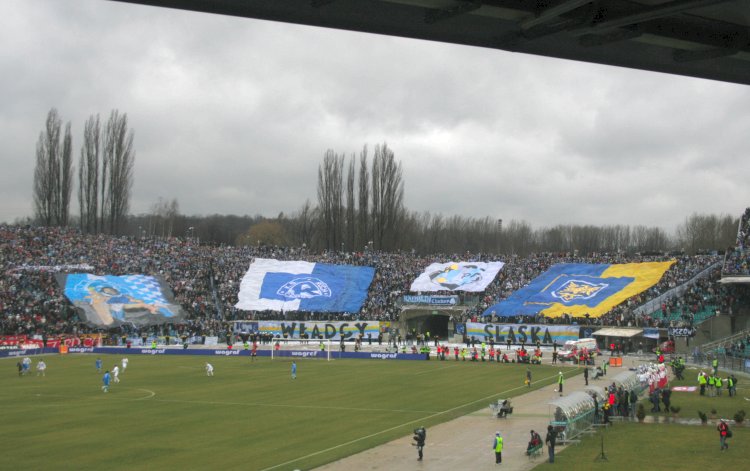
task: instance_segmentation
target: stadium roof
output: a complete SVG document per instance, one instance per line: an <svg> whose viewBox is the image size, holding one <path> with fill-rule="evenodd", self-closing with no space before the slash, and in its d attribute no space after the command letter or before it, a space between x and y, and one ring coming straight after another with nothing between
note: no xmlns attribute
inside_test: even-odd
<svg viewBox="0 0 750 471"><path fill-rule="evenodd" d="M726 284L750 284L750 276L723 276L719 281L719 283Z"/></svg>
<svg viewBox="0 0 750 471"><path fill-rule="evenodd" d="M124 2L381 34L492 48L510 51L746 84L750 84L750 0L611 0L603 1L569 0L229 0L114 0ZM467 70L467 80L471 80L471 72Z"/></svg>

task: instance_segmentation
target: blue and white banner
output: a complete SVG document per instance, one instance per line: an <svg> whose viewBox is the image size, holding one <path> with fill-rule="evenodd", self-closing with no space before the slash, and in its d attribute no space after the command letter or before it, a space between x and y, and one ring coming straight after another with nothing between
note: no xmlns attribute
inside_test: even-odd
<svg viewBox="0 0 750 471"><path fill-rule="evenodd" d="M65 295L78 310L81 318L91 325L99 327L114 327L125 324L143 326L162 324L168 322L178 323L183 321L185 317L182 307L173 301L171 290L161 278L139 274L120 276L108 275L100 276L84 273L58 274L57 279Z"/></svg>
<svg viewBox="0 0 750 471"><path fill-rule="evenodd" d="M643 330L643 334L642 334L644 338L659 339L660 337L660 332L658 328L644 328Z"/></svg>
<svg viewBox="0 0 750 471"><path fill-rule="evenodd" d="M298 261L282 261L258 258L251 265L241 282L238 302L234 307L244 310L297 311L357 313L364 302L375 272L375 268L344 265L336 265Z"/></svg>
<svg viewBox="0 0 750 471"><path fill-rule="evenodd" d="M459 297L457 296L446 295L442 296L438 295L403 295L403 304L422 304L431 305L454 306L459 304Z"/></svg>
<svg viewBox="0 0 750 471"><path fill-rule="evenodd" d="M482 292L493 280L505 264L501 262L449 262L447 263L434 263L428 266L425 271L416 278L410 288L410 292L460 291L475 292Z"/></svg>

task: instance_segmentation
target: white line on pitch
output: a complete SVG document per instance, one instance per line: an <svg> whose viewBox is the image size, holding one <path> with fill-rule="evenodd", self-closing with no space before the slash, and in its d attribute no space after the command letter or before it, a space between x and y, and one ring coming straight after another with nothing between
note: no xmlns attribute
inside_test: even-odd
<svg viewBox="0 0 750 471"><path fill-rule="evenodd" d="M499 395L504 395L520 389L525 389L528 387L524 385L501 392L493 394L441 412L434 413L423 418L417 419L362 437L322 450L282 463L266 468L260 471L268 471L302 460L362 441L391 431L412 424L425 421L437 416L448 413L461 408L469 406L478 402L488 400ZM544 381L558 377L553 375L540 380Z"/></svg>
<svg viewBox="0 0 750 471"><path fill-rule="evenodd" d="M415 375L419 375L429 373L433 373L431 372L442 370L447 368L451 368L456 366L458 365L448 365L446 366L445 366L437 368L431 370L427 370L420 372L412 374Z"/></svg>
<svg viewBox="0 0 750 471"><path fill-rule="evenodd" d="M248 406L288 408L313 409L325 409L351 411L376 412L423 413L435 413L435 411L423 410L397 409L369 408L342 407L338 406L327 406L305 405L261 403L236 402L214 401L200 401L190 400L168 399L158 398L153 401L178 403L197 404L215 405Z"/></svg>

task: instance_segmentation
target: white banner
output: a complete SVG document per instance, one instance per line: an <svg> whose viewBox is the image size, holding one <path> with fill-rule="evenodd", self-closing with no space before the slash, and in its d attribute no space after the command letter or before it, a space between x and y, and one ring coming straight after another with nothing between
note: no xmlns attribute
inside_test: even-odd
<svg viewBox="0 0 750 471"><path fill-rule="evenodd" d="M302 311L319 312L340 312L355 313L359 311L367 296L375 271L373 267L316 263L300 261L282 261L258 258L251 265L240 284L239 300L235 307L244 310Z"/></svg>
<svg viewBox="0 0 750 471"><path fill-rule="evenodd" d="M295 311L299 309L300 299L281 300L275 299L262 299L261 292L265 276L269 272L290 272L298 274L310 274L316 264L302 261L280 261L273 259L256 258L244 276L240 284L239 300L236 305L237 309L252 310Z"/></svg>
<svg viewBox="0 0 750 471"><path fill-rule="evenodd" d="M410 288L410 292L460 291L482 292L497 275L504 265L504 262L448 262L446 263L434 263L428 266L424 272L413 282Z"/></svg>

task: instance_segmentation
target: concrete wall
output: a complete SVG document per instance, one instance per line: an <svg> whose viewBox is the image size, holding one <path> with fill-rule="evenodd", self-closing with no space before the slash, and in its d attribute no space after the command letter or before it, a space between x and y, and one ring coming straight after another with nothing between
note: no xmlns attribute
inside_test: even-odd
<svg viewBox="0 0 750 471"><path fill-rule="evenodd" d="M701 345L705 343L724 338L733 334L732 323L732 318L727 315L719 315L711 318L699 325L695 336L690 342L691 345Z"/></svg>

